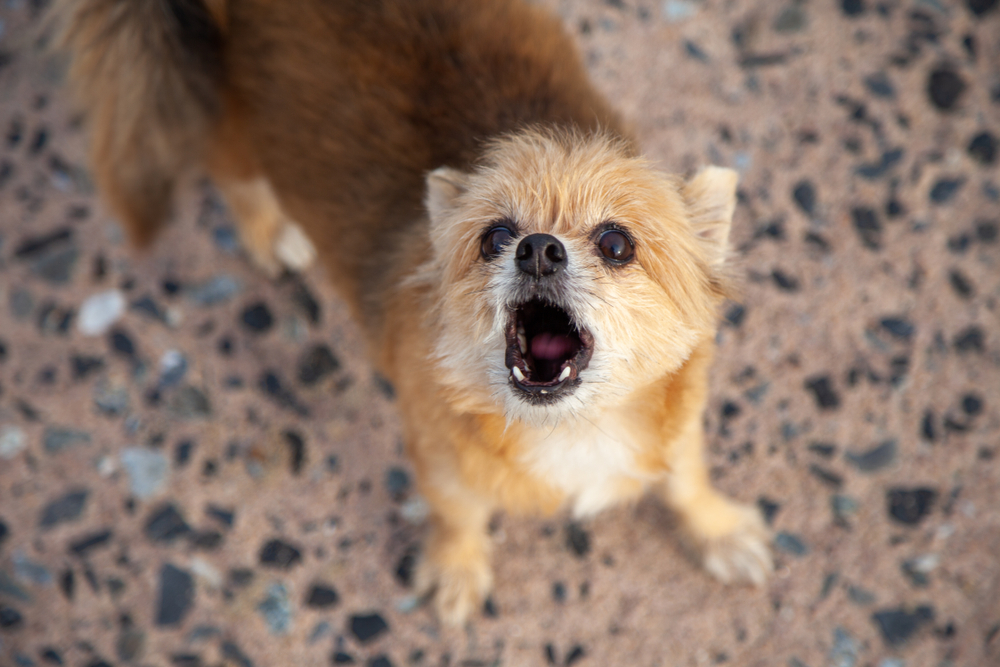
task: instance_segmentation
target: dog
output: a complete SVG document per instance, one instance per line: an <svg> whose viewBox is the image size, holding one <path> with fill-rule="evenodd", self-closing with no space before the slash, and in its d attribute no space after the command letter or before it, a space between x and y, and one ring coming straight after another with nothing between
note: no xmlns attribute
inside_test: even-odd
<svg viewBox="0 0 1000 667"><path fill-rule="evenodd" d="M445 624L463 625L492 591L488 522L495 512L550 513L566 506L579 518L654 491L673 510L706 569L722 581L762 584L772 569L768 532L758 511L712 489L703 457L703 416L720 303L731 293L727 269L728 237L735 206L737 174L710 166L687 178L663 174L641 157L632 134L592 85L571 41L556 18L521 0L300 0L60 0L55 6L56 40L70 55L69 76L88 118L94 174L100 193L140 247L149 243L167 218L178 181L188 172L205 171L227 200L251 259L271 274L319 260L367 335L372 361L396 388L407 449L429 508L429 528L414 583Z"/></svg>

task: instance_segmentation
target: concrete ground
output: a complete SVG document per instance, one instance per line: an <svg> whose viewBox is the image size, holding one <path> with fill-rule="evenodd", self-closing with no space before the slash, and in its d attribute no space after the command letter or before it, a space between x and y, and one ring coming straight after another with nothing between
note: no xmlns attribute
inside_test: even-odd
<svg viewBox="0 0 1000 667"><path fill-rule="evenodd" d="M0 666L414 665L713 665L813 667L983 667L1000 664L1000 15L996 0L703 0L545 0L575 36L597 83L634 125L651 158L676 172L715 162L741 171L741 195L733 232L744 295L725 310L707 420L713 477L724 491L762 506L774 530L778 574L764 589L724 588L685 559L672 518L649 499L576 526L565 515L543 520L500 517L495 524L497 590L467 631L442 631L425 607L414 609L406 583L422 531L391 393L360 355L363 342L319 270L272 282L248 265L219 199L205 186L189 187L173 224L148 255L135 255L89 185L79 119L71 113L58 68L24 38L40 2L0 1Z"/></svg>

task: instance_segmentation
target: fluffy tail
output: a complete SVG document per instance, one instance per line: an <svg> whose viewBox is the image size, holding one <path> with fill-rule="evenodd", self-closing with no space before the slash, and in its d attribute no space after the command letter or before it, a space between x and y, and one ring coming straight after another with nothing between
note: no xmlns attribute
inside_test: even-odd
<svg viewBox="0 0 1000 667"><path fill-rule="evenodd" d="M55 25L54 45L70 54L69 78L87 115L91 137L91 158L98 189L129 230L134 243L147 245L168 216L176 183L185 171L203 164L211 126L220 109L221 55L222 33L205 0L57 0L49 16ZM221 0L206 0L219 6Z"/></svg>

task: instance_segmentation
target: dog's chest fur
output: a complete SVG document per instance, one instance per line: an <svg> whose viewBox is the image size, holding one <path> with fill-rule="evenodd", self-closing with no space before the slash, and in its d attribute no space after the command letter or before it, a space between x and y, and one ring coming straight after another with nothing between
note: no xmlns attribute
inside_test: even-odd
<svg viewBox="0 0 1000 667"><path fill-rule="evenodd" d="M534 475L544 482L564 492L572 504L572 514L578 518L593 515L609 506L638 495L656 475L640 464L638 443L643 441L644 434L638 433L623 413L611 411L593 419L582 419L550 429L535 429L526 440L522 461Z"/></svg>

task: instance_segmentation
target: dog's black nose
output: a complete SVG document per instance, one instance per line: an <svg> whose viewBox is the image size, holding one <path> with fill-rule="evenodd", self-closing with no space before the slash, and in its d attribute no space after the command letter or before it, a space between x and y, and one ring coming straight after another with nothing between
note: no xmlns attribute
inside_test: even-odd
<svg viewBox="0 0 1000 667"><path fill-rule="evenodd" d="M555 237L549 234L535 233L527 236L521 240L516 251L516 259L519 269L523 272L536 278L540 278L555 274L566 268L567 262L566 252L562 243Z"/></svg>

